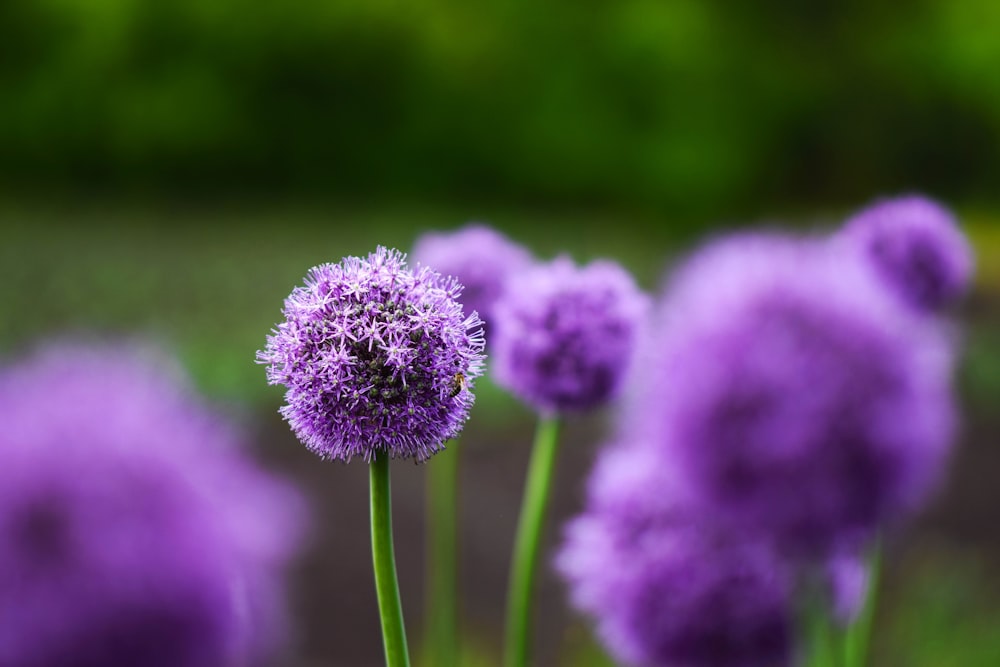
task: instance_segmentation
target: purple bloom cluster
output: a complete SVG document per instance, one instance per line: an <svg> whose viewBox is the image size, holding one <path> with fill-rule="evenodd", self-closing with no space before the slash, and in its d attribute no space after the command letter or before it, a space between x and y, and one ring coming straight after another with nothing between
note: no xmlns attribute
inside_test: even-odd
<svg viewBox="0 0 1000 667"><path fill-rule="evenodd" d="M900 298L913 307L928 312L938 311L955 302L968 289L973 267L972 250L951 213L939 204L919 196L908 196L883 201L861 211L847 222L841 236L848 246L864 258Z"/></svg>
<svg viewBox="0 0 1000 667"><path fill-rule="evenodd" d="M477 312L487 325L492 323L494 305L502 295L508 277L529 267L534 259L529 252L494 229L478 223L473 223L451 233L433 232L422 235L415 244L411 256L412 261L432 268L443 275L454 276L463 286L462 300L466 313Z"/></svg>
<svg viewBox="0 0 1000 667"><path fill-rule="evenodd" d="M790 573L787 567L767 546L716 531L671 499L669 472L649 458L649 448L619 445L603 452L592 477L587 512L568 525L564 544L555 564L570 584L573 605L596 618L598 633L615 656L628 664L645 667L779 667L791 664L794 648Z"/></svg>
<svg viewBox="0 0 1000 667"><path fill-rule="evenodd" d="M484 343L480 318L474 313L466 317L459 302L460 284L424 266L411 272L400 252L380 247L366 258L348 257L338 264L324 264L311 269L303 286L295 288L284 304L285 319L268 338L266 349L258 353L258 360L266 364L269 383L286 385L286 404L280 411L302 442L322 457L349 461L357 455L370 462L380 451L394 458L427 459L461 431L475 397L471 391L474 379L483 373Z"/></svg>
<svg viewBox="0 0 1000 667"><path fill-rule="evenodd" d="M496 304L493 348L497 382L542 412L582 411L601 405L616 395L630 366L648 304L629 274L616 263L601 260L578 269L569 258L561 257L547 264L538 265L511 278L505 296Z"/></svg>
<svg viewBox="0 0 1000 667"><path fill-rule="evenodd" d="M304 515L298 494L251 463L239 449L240 441L229 425L194 399L173 367L137 348L116 349L65 343L42 350L24 362L0 370L0 592L0 664L24 667L108 667L134 665L173 667L241 666L258 662L282 641L283 612L281 574L301 542Z"/></svg>
<svg viewBox="0 0 1000 667"><path fill-rule="evenodd" d="M844 261L831 244L751 236L725 241L706 248L683 270L664 304L661 336L648 390L641 401L651 432L671 464L680 467L689 495L713 515L768 532L792 552L820 553L843 540L863 539L879 526L915 507L935 483L953 435L955 418L950 391L951 352L945 338L926 322L911 317L861 266Z"/></svg>
<svg viewBox="0 0 1000 667"><path fill-rule="evenodd" d="M956 427L950 381L955 352L943 323L902 302L894 290L908 287L885 279L857 253L845 252L842 239L797 239L764 234L746 234L720 240L699 251L677 271L664 298L655 328L644 342L644 362L628 401L616 443L603 451L590 479L586 512L570 524L556 565L569 582L573 604L594 617L601 635L616 657L643 667L713 667L717 665L788 665L797 651L792 639L790 593L798 573L820 574L835 620L848 625L863 605L868 580L864 564L857 556L876 533L916 510L939 481Z"/></svg>

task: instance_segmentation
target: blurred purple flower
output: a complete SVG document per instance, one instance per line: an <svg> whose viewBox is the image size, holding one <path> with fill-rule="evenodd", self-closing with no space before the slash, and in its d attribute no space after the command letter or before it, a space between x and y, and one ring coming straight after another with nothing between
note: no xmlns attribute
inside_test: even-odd
<svg viewBox="0 0 1000 667"><path fill-rule="evenodd" d="M456 231L427 233L418 238L411 254L412 261L430 267L442 275L455 277L464 287L461 298L466 313L477 312L487 327L492 319L494 305L501 296L508 277L529 267L534 259L529 252L494 229L479 223L471 223Z"/></svg>
<svg viewBox="0 0 1000 667"><path fill-rule="evenodd" d="M338 264L324 264L311 269L303 286L295 288L284 304L285 320L268 337L266 349L258 353L258 361L266 364L269 383L286 385L286 404L280 411L301 441L320 456L348 461L357 455L370 462L378 452L423 461L443 448L444 442L460 433L475 397L470 390L474 379L482 374L484 340L478 315L463 316L458 299L462 286L424 266L411 272L400 252L380 247L366 258L348 257Z"/></svg>
<svg viewBox="0 0 1000 667"><path fill-rule="evenodd" d="M556 567L568 581L573 606L595 618L600 637L615 657L631 665L646 667L779 667L790 664L793 651L793 635L789 572L770 550L760 544L717 533L710 522L698 520L672 501L671 488L647 455L652 448L619 446L607 449L596 466L591 481L588 511L568 524L565 542L557 557Z"/></svg>
<svg viewBox="0 0 1000 667"><path fill-rule="evenodd" d="M0 664L24 667L104 667L140 665L147 667L243 666L263 659L282 641L284 618L280 574L301 543L304 515L300 498L291 488L252 464L239 449L239 440L226 423L194 399L173 367L137 348L118 349L66 344L43 349L27 360L0 371Z"/></svg>
<svg viewBox="0 0 1000 667"><path fill-rule="evenodd" d="M869 568L862 558L855 554L840 553L830 558L825 565L825 575L832 617L842 627L849 627L857 618L863 609L867 599L869 590Z"/></svg>
<svg viewBox="0 0 1000 667"><path fill-rule="evenodd" d="M536 266L511 278L509 287L495 309L493 344L497 382L537 409L544 412L582 411L596 407L615 397L630 366L648 307L648 300L638 289L629 274L616 263L600 260L578 269L569 258L561 257L549 263Z"/></svg>
<svg viewBox="0 0 1000 667"><path fill-rule="evenodd" d="M792 554L818 554L846 542L862 540L876 528L918 505L939 477L954 431L955 416L950 387L951 350L947 340L930 321L913 316L896 302L859 263L848 261L829 244L761 236L740 236L709 246L680 270L665 303L649 381L632 418L643 421L692 502L733 524L767 532Z"/></svg>
<svg viewBox="0 0 1000 667"><path fill-rule="evenodd" d="M671 466L664 460L663 451L640 437L631 437L627 440L615 441L601 448L589 476L587 484L587 505L591 512L614 514L622 535L630 533L639 534L652 526L665 520L673 521L679 502L677 491L680 482L674 476L677 472L676 466Z"/></svg>
<svg viewBox="0 0 1000 667"><path fill-rule="evenodd" d="M924 311L937 311L957 301L968 290L973 268L973 256L971 248L952 214L939 204L919 196L908 196L879 202L859 212L847 222L840 235L848 247L861 254L892 290L911 306Z"/></svg>

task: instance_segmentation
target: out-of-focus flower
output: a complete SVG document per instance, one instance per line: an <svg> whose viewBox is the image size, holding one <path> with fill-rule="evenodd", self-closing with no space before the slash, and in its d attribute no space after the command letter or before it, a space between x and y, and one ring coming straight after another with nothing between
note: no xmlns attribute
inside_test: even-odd
<svg viewBox="0 0 1000 667"><path fill-rule="evenodd" d="M939 477L953 436L955 417L950 387L951 349L934 324L902 307L860 263L847 261L831 244L745 235L717 243L697 254L678 274L658 322L657 354L633 419L640 419L684 486L689 499L709 514L768 534L792 554L818 554L846 542L861 542L874 530L918 505Z"/></svg>
<svg viewBox="0 0 1000 667"><path fill-rule="evenodd" d="M567 580L573 605L594 618L599 636L614 656L628 664L643 667L777 667L790 664L793 653L793 632L789 572L768 547L715 532L713 523L699 520L670 501L671 488L655 486L662 478L641 454L649 448L617 448L600 460L592 480L588 511L567 525L565 542L556 560L557 568Z"/></svg>
<svg viewBox="0 0 1000 667"><path fill-rule="evenodd" d="M64 343L43 349L27 360L0 372L0 664L24 667L107 667L133 665L156 667L242 666L260 661L281 642L284 622L281 572L300 545L304 518L300 498L291 488L254 465L239 449L240 441L229 425L195 399L171 365L136 348L117 349Z"/></svg>
<svg viewBox="0 0 1000 667"><path fill-rule="evenodd" d="M463 286L461 298L466 313L477 312L487 326L492 322L493 307L502 294L507 278L530 266L533 260L531 254L523 247L513 242L495 229L479 223L472 223L454 232L432 232L424 234L416 242L410 257L413 261L433 269L442 275L455 277Z"/></svg>
<svg viewBox="0 0 1000 667"><path fill-rule="evenodd" d="M504 296L495 307L493 347L497 382L537 409L549 413L587 410L605 403L616 395L634 357L634 351L647 310L648 301L625 270L613 262L599 260L579 269L568 258L560 257L550 263L536 266L511 278Z"/></svg>
<svg viewBox="0 0 1000 667"><path fill-rule="evenodd" d="M953 215L941 205L920 196L908 196L879 202L859 212L847 222L840 235L848 247L862 256L894 292L908 304L920 310L932 312L940 310L957 301L968 289L973 269L973 254L969 243L959 228Z"/></svg>
<svg viewBox="0 0 1000 667"><path fill-rule="evenodd" d="M832 617L841 627L849 627L857 618L863 609L869 592L869 568L861 557L855 554L841 553L832 557L826 562L824 570Z"/></svg>
<svg viewBox="0 0 1000 667"><path fill-rule="evenodd" d="M427 266L410 271L401 252L380 247L366 258L348 257L338 264L324 264L311 269L303 286L295 288L284 304L285 321L275 328L257 359L267 365L268 382L286 386L286 404L280 411L301 441L320 456L348 461L357 455L370 462L378 453L424 461L461 431L473 402L472 384L483 371L484 345L480 318L475 314L464 316L458 298L462 287L452 278L444 278Z"/></svg>

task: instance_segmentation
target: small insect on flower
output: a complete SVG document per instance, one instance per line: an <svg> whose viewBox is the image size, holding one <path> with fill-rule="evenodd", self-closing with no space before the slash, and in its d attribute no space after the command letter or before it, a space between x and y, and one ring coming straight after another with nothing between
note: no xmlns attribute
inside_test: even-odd
<svg viewBox="0 0 1000 667"><path fill-rule="evenodd" d="M457 373L454 377L452 383L448 396L448 398L454 398L465 389L467 385L465 376L461 373Z"/></svg>

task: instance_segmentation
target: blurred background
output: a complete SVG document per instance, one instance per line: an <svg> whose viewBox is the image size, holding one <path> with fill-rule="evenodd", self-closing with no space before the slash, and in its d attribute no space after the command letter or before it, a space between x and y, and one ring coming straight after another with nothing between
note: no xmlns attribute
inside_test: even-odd
<svg viewBox="0 0 1000 667"><path fill-rule="evenodd" d="M482 0L341 0L253 3L246 0L0 0L0 355L15 356L40 337L95 332L153 337L178 353L205 392L245 421L262 459L299 481L315 505L316 535L292 582L298 635L278 665L364 667L381 664L381 649L369 560L365 466L323 464L296 442L275 412L282 399L253 361L286 296L312 265L385 244L407 250L419 233L485 219L543 257L565 250L581 260L607 255L624 263L652 291L672 261L703 238L726 229L763 224L821 230L877 197L920 190L954 207L977 248L977 284L960 317L967 348L959 383L966 423L948 486L912 530L892 541L878 618L876 664L902 667L1000 664L1000 312L1000 3L984 0L916 0L907 3L684 0ZM532 426L529 412L484 380L462 447L462 570L467 666L495 665L507 564ZM423 558L423 467L399 464L395 474L397 549L411 641L419 653ZM539 585L539 665L607 665L583 624L564 609L563 589L547 571ZM574 420L567 426L549 543L580 502L581 481L608 426L608 414Z"/></svg>

